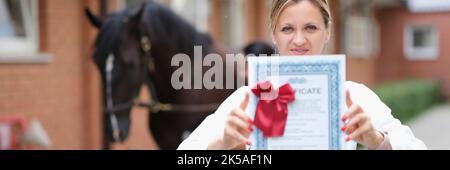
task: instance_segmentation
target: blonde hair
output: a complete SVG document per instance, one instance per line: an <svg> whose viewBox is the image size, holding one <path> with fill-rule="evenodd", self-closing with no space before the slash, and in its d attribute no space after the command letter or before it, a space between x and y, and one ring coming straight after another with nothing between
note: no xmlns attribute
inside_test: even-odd
<svg viewBox="0 0 450 170"><path fill-rule="evenodd" d="M270 26L273 33L276 28L276 25L281 14L284 9L291 5L299 2L303 0L273 0L272 4L272 8L270 16L271 25ZM308 0L311 2L315 5L320 8L323 18L325 22L325 26L328 28L331 23L332 18L331 17L330 9L329 7L328 0Z"/></svg>

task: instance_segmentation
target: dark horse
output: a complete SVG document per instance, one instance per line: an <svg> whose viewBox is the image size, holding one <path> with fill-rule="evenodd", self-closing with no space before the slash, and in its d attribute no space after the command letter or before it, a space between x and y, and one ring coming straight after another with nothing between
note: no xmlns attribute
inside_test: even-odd
<svg viewBox="0 0 450 170"><path fill-rule="evenodd" d="M210 36L199 32L169 9L154 2L148 2L137 7L111 14L102 20L86 10L87 15L92 24L100 30L95 43L93 58L100 72L103 85L104 103L104 132L108 142L122 142L127 139L130 126L130 111L132 107L139 106L148 107L151 113L149 127L160 149L176 149L188 132L192 132L207 116L215 111L220 103L237 88L208 90L204 88L195 90L191 89L175 90L171 83L171 76L178 68L171 66L172 57L179 53L187 54L194 62L194 46L202 46L202 54L222 53L216 49ZM135 100L137 98L142 85L147 85L150 90L151 102L139 102ZM235 74L235 69L226 69L226 74ZM210 68L203 66L203 73ZM192 73L196 69L192 63ZM222 68L226 68L225 63Z"/></svg>

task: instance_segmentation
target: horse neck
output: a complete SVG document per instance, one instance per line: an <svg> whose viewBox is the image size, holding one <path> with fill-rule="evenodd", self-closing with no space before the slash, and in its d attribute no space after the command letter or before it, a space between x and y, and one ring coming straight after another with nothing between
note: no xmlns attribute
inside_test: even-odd
<svg viewBox="0 0 450 170"><path fill-rule="evenodd" d="M171 80L172 74L177 68L170 67L171 62L173 55L169 54L162 55L161 53L167 53L167 51L162 50L156 52L161 54L153 54L155 58L155 63L160 66L155 73L159 75L149 75L154 79L155 87L155 91L157 91L157 95L158 99L162 102L169 102L179 104L205 104L221 102L227 98L235 89L218 89L208 90L204 88L196 90L194 89L186 89L176 90L172 88ZM208 53L216 53L220 55L225 64L225 55L223 51L219 50L214 46L208 45L204 45L209 49L205 49L202 53L202 62L207 54ZM183 53L187 53L191 60L191 70L194 66L194 56L193 52L188 52L184 51ZM208 69L203 69L202 74L202 78ZM223 74L227 71L226 65L222 66L224 67ZM194 76L190 79L194 82ZM192 71L192 75L195 76L193 73Z"/></svg>

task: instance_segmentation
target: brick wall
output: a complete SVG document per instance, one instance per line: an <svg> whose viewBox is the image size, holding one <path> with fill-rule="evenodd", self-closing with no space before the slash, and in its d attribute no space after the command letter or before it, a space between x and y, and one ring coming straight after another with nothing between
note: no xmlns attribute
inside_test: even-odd
<svg viewBox="0 0 450 170"><path fill-rule="evenodd" d="M95 75L90 75L95 68L87 61L90 48L86 48L86 44L92 37L93 30L86 26L82 10L85 5L94 5L93 1L53 0L41 0L39 3L40 51L53 55L53 61L45 64L0 64L0 116L11 114L22 114L29 118L38 117L54 144L54 149L77 149L98 148L100 144L98 121L99 102L95 102L99 97L98 82L95 82Z"/></svg>
<svg viewBox="0 0 450 170"><path fill-rule="evenodd" d="M450 50L449 46L450 42L450 29L450 23L448 19L450 17L450 13L411 13L403 9L386 9L378 11L378 16L377 16L381 26L381 53L377 65L377 80L382 81L400 79L408 77L435 78L442 81L443 88L443 95L450 96ZM425 61L413 61L407 60L403 52L404 30L407 24L424 24L435 25L439 33L439 56L437 60Z"/></svg>
<svg viewBox="0 0 450 170"><path fill-rule="evenodd" d="M375 56L371 56L364 58L356 58L353 56L346 55L347 68L346 72L347 80L356 82L364 84L370 87L375 86L377 82L376 77L376 66L377 60ZM330 50L332 54L343 54L344 52L342 42L342 38L344 38L341 33L342 33L342 27L343 18L341 17L340 8L341 0L330 1L330 8L332 15L332 32L331 39L328 45Z"/></svg>

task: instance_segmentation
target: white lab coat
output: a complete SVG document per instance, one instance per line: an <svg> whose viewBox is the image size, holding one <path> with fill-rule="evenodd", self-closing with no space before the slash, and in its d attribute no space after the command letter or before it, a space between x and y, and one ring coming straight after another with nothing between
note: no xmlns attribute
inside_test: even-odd
<svg viewBox="0 0 450 170"><path fill-rule="evenodd" d="M350 92L350 96L353 102L361 106L361 108L369 115L375 129L388 135L388 138L393 150L400 150L404 149L408 150L423 149L427 149L424 143L415 137L409 127L402 125L400 121L392 116L391 109L386 106L373 91L364 85L352 82L346 82L345 86ZM205 150L212 141L218 137L223 136L224 129L228 114L244 100L245 93L250 91L248 87L242 87L229 96L220 106L215 113L207 117L191 134L187 139L182 142L178 148L180 150ZM344 148L355 148L356 144L353 142L348 142Z"/></svg>

